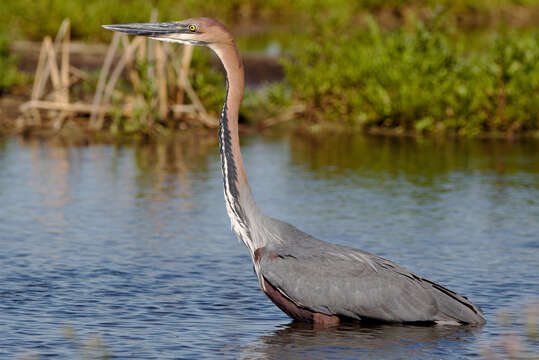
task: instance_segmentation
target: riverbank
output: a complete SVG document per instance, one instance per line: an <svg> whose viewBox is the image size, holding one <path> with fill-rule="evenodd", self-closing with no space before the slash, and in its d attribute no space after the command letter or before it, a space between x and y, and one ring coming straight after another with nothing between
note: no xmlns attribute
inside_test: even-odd
<svg viewBox="0 0 539 360"><path fill-rule="evenodd" d="M325 0L313 5L251 2L235 10L230 4L197 5L187 2L181 6L187 15L202 11L211 16L219 12L236 37L246 65L247 89L240 113L240 122L247 127L259 129L277 125L315 133L321 131L362 131L367 133L404 136L493 137L539 137L539 32L537 26L539 7L534 1L463 2L381 2L373 1L352 5L340 0ZM201 125L184 117L169 119L161 105L157 116L155 99L174 107L176 99L170 90L167 99L158 94L151 63L143 62L134 65L125 78L137 77L142 86L119 84L116 100L106 106L128 105L133 120L108 119L109 130L123 136L130 132L153 136L157 120L159 132L184 131ZM224 77L217 61L208 51L196 49L188 79L200 99L200 103L214 119L218 117L223 96ZM95 90L107 46L75 43L71 49L87 49L71 56L75 64L87 71L85 83L77 87L73 100L90 104L88 100ZM22 71L34 71L39 51L37 43L17 41L11 44L9 52L0 51L7 65L0 70L12 68L15 60ZM83 24L70 8L64 13L72 16L73 38L88 41L102 40L111 35L91 26L92 18ZM27 95L32 75L23 75L21 79L11 76L11 84L4 85L4 93L16 92L17 98ZM38 33L51 34L50 28L41 23L37 28L30 27L20 32L28 39L36 37ZM17 131L16 121L0 120L0 128L10 132ZM141 13L126 13L132 21L143 21ZM113 18L119 9L112 5L108 8ZM147 6L135 1L130 9ZM163 12L162 20L168 20L169 12ZM124 22L120 16L109 22ZM94 11L103 11L100 4ZM53 11L62 9L61 3Z"/></svg>
<svg viewBox="0 0 539 360"><path fill-rule="evenodd" d="M53 140L63 145L77 146L98 143L115 143L168 142L174 139L182 139L186 136L195 136L208 139L216 138L216 129L199 126L193 126L172 130L165 133L150 133L146 132L124 133L119 134L111 132L107 129L100 131L89 131L86 126L87 119L81 118L70 122L60 130L49 127L34 127L21 130L17 124L17 118L20 113L19 108L26 98L19 96L5 96L0 98L0 137L9 137L36 138L46 140ZM331 123L311 124L307 126L302 118L293 118L274 125L266 126L262 123L240 123L240 136L255 134L270 136L287 134L300 137L315 138L322 136L337 136L345 134L363 134L375 137L389 137L416 138L419 142L423 139L430 139L438 141L446 141L463 140L470 137L448 132L430 133L378 127L361 128L357 126L353 127ZM531 140L539 140L539 132L535 131L517 133L510 135L500 132L485 132L472 137L479 140L504 140L508 142Z"/></svg>

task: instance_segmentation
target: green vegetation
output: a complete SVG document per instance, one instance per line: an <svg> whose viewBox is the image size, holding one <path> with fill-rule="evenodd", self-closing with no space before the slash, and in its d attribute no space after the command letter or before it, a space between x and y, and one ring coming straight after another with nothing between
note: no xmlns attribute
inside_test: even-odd
<svg viewBox="0 0 539 360"><path fill-rule="evenodd" d="M463 42L456 41L453 34L436 25L427 26L419 21L411 28L403 28L387 33L382 32L373 19L368 19L368 30L353 27L346 23L335 22L318 27L294 49L292 60L286 62L286 75L298 100L308 104L307 118L316 122L327 121L348 126L390 128L398 131L447 131L471 136L486 132L505 132L538 130L539 97L539 30L532 33L512 32L487 36L480 50L468 49Z"/></svg>
<svg viewBox="0 0 539 360"><path fill-rule="evenodd" d="M193 52L193 57L189 74L192 85L198 95L208 111L217 116L219 115L225 94L225 79L224 74L212 67L211 60L211 51L204 51L204 49L199 48L195 48Z"/></svg>
<svg viewBox="0 0 539 360"><path fill-rule="evenodd" d="M7 90L11 89L15 86L21 82L21 76L17 69L17 61L15 56L9 52L9 40L4 36L0 35L0 94Z"/></svg>
<svg viewBox="0 0 539 360"><path fill-rule="evenodd" d="M89 40L106 40L111 35L100 30L100 24L145 21L149 19L152 8L156 8L160 15L160 20L170 20L195 16L209 16L216 17L233 26L256 25L259 29L261 24L266 27L283 26L300 30L312 22L312 17L318 14L340 16L347 16L354 14L359 17L366 12L377 14L390 25L397 25L410 14L419 13L425 16L442 6L446 11L445 17L463 21L463 26L491 25L499 20L513 22L512 12L522 10L523 15L516 18L526 25L538 12L538 0L361 0L357 1L339 0L303 0L293 1L271 0L252 0L248 1L236 0L227 1L217 0L186 0L182 1L172 0L149 1L143 0L94 0L90 2L81 0L5 0L0 3L0 12L3 16L0 32L6 32L17 38L22 37L40 41L43 36L55 34L61 21L65 18L71 19L74 38ZM468 17L474 20L465 21Z"/></svg>
<svg viewBox="0 0 539 360"><path fill-rule="evenodd" d="M12 39L41 40L44 35L54 35L64 17L71 20L72 38L87 41L109 41L112 32L101 31L100 24L148 21L152 8L158 9L160 21L197 16L213 16L230 25L243 52L263 50L268 43L277 40L284 50L283 63L286 79L282 82L246 92L241 112L242 120L253 124L286 111L287 106L296 104L305 105L302 125L389 130L396 133L440 132L472 136L487 133L539 133L539 66L539 33L537 29L539 14L539 0L364 0L301 0L290 2L275 0L226 1L172 0L149 1L95 0L89 3L81 0L7 0L0 3L0 13L4 14L0 32ZM223 76L210 64L210 52L196 50L190 80L208 110L218 113L223 95ZM113 131L153 131L147 120L168 127L162 119L154 119L156 90L150 82L139 89L136 121L129 123L115 118ZM0 46L0 91L12 88L17 81L14 59ZM140 76L144 81L144 68L139 68Z"/></svg>

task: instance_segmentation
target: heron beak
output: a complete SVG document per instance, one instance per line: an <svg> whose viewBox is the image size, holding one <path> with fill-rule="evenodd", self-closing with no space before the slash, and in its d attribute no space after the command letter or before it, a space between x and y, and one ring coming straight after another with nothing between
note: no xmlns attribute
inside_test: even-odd
<svg viewBox="0 0 539 360"><path fill-rule="evenodd" d="M154 37L158 37L171 34L178 33L183 33L188 32L186 25L176 22L161 22L159 23L140 23L120 24L102 25L103 28L114 31L121 32L131 35L145 36Z"/></svg>

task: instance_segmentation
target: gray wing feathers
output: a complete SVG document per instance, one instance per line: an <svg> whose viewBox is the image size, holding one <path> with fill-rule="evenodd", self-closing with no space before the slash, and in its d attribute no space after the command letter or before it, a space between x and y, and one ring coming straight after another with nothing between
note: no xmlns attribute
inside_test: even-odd
<svg viewBox="0 0 539 360"><path fill-rule="evenodd" d="M367 318L389 321L430 321L437 312L436 303L434 299L420 283L412 278L398 275L394 272L382 268L377 271L373 270L369 265L361 262L341 259L299 258L290 256L262 257L260 264L260 270L267 281L279 290L297 305L307 308L312 311L332 315L340 315L358 319Z"/></svg>
<svg viewBox="0 0 539 360"><path fill-rule="evenodd" d="M439 311L438 317L442 320L446 317L470 324L484 324L486 321L480 308L475 305L465 297L455 293L452 291L436 283L425 279L421 279L429 290L435 299L436 300Z"/></svg>
<svg viewBox="0 0 539 360"><path fill-rule="evenodd" d="M481 324L485 322L480 309L465 298L435 283L417 276L393 262L357 249L331 244L315 238L287 223L268 217L280 245L265 249L266 256L261 257L259 267L261 274L266 280L297 305L328 315L340 315L358 319L365 318L402 322L415 321L445 321L450 320L473 324Z"/></svg>
<svg viewBox="0 0 539 360"><path fill-rule="evenodd" d="M480 309L465 298L433 282L418 277L399 266L389 261L364 252L359 257L353 253L361 251L349 248L342 248L341 256L321 255L290 254L282 249L276 249L272 252L273 256L263 256L259 264L261 273L264 278L298 306L329 315L337 315L360 319L372 319L401 322L424 321L455 321L473 324L484 323L484 319L480 314ZM370 258L368 262L360 261L366 256Z"/></svg>

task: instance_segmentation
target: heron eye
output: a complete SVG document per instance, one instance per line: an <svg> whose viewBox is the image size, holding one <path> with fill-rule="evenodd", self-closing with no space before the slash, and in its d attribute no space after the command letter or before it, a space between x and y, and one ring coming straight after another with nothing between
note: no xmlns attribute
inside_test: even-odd
<svg viewBox="0 0 539 360"><path fill-rule="evenodd" d="M188 29L192 32L196 32L198 27L196 25L192 24L188 26Z"/></svg>

